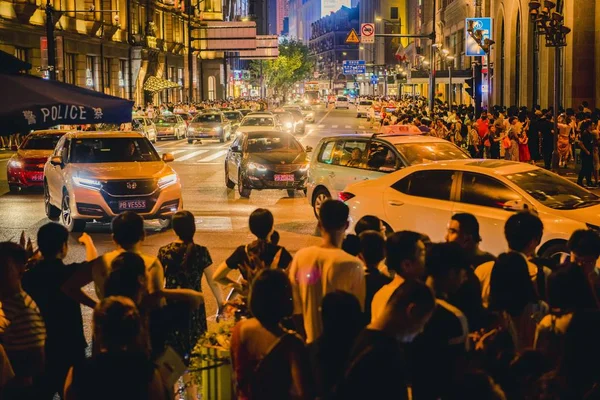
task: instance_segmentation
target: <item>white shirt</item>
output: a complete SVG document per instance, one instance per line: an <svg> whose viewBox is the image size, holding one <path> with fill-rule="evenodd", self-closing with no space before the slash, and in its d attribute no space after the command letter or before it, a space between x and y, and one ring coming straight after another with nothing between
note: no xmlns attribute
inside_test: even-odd
<svg viewBox="0 0 600 400"><path fill-rule="evenodd" d="M375 321L375 320L381 316L390 298L397 288L401 286L406 280L398 274L395 274L393 280L388 284L381 287L379 291L376 292L373 298L371 305L371 322Z"/></svg>
<svg viewBox="0 0 600 400"><path fill-rule="evenodd" d="M328 293L338 290L346 291L356 296L362 309L364 309L366 290L364 267L361 261L356 257L350 255L340 249L312 246L298 251L292 261L289 273L292 286L294 305L294 314L303 315L305 332L307 336L307 344L314 341L322 334L322 323L320 309L323 297Z"/></svg>
<svg viewBox="0 0 600 400"><path fill-rule="evenodd" d="M104 299L104 291L106 281L111 271L111 265L115 258L126 250L118 249L107 253L102 256L100 262L94 262L92 268L92 274L97 297L101 300ZM164 287L164 273L162 265L156 257L147 255L141 253L137 253L144 261L146 269L146 275L149 285L149 292L151 293Z"/></svg>
<svg viewBox="0 0 600 400"><path fill-rule="evenodd" d="M491 276L493 268L495 261L490 261L480 265L480 266L475 269L475 274L479 279L481 283L482 299L483 306L487 308L489 303L490 286ZM537 265L529 261L523 253L519 253L526 259L530 276L535 285L537 281L537 277L538 269ZM544 266L544 275L548 278L552 271L548 268Z"/></svg>

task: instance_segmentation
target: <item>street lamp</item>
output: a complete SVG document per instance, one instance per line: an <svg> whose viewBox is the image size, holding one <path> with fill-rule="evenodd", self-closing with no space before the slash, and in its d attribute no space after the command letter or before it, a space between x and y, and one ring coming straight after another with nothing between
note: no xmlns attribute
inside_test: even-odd
<svg viewBox="0 0 600 400"><path fill-rule="evenodd" d="M554 58L554 103L553 107L554 121L554 147L552 159L552 169L557 170L559 165L558 144L558 122L559 104L560 100L559 95L560 66L561 48L566 46L566 36L572 30L564 25L564 16L557 10L555 1L545 0L542 8L542 2L537 0L529 0L530 17L540 33L544 35L546 40L546 47L552 47L555 49Z"/></svg>

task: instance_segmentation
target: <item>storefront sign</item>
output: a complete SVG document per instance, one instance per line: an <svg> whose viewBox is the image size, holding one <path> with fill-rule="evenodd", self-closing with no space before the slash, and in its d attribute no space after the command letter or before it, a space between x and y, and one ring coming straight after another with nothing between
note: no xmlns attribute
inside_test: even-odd
<svg viewBox="0 0 600 400"><path fill-rule="evenodd" d="M22 112L23 118L27 121L27 125L44 124L50 123L55 124L91 123L95 120L103 120L103 112L102 108L85 107L83 106L62 104L49 107L41 107L35 111L31 110L26 110Z"/></svg>

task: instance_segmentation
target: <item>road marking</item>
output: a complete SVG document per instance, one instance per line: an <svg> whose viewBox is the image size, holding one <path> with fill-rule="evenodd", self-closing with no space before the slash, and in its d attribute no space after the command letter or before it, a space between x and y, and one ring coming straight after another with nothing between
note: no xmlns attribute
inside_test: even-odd
<svg viewBox="0 0 600 400"><path fill-rule="evenodd" d="M361 125L357 127L359 128L357 129L365 129L365 127Z"/></svg>
<svg viewBox="0 0 600 400"><path fill-rule="evenodd" d="M326 117L333 111L333 108L331 108L317 123L317 124L321 124Z"/></svg>
<svg viewBox="0 0 600 400"><path fill-rule="evenodd" d="M182 157L175 160L175 162L180 162L188 160L198 155L208 152L208 150L199 150L194 152L193 152L186 155Z"/></svg>
<svg viewBox="0 0 600 400"><path fill-rule="evenodd" d="M318 124L318 128L325 128L325 125L323 124L319 125Z"/></svg>
<svg viewBox="0 0 600 400"><path fill-rule="evenodd" d="M338 127L338 125L332 125L331 128L333 129L337 129Z"/></svg>
<svg viewBox="0 0 600 400"><path fill-rule="evenodd" d="M155 146L156 148L160 148L172 146L175 146L183 142L186 142L186 140L178 140L174 141L168 140L170 141L164 141L160 144L156 143Z"/></svg>
<svg viewBox="0 0 600 400"><path fill-rule="evenodd" d="M351 127L351 125L346 125L345 127L346 129L350 129Z"/></svg>
<svg viewBox="0 0 600 400"><path fill-rule="evenodd" d="M215 153L210 156L198 161L200 163L206 163L210 162L219 158L227 153L227 150L222 150Z"/></svg>

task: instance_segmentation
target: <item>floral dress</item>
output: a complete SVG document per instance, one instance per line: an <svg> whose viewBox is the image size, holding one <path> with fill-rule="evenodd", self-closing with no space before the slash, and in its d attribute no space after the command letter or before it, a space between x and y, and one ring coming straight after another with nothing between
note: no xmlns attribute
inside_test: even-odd
<svg viewBox="0 0 600 400"><path fill-rule="evenodd" d="M166 288L171 289L183 288L190 289L202 292L201 285L202 276L206 268L212 265L212 260L207 248L193 243L195 250L192 254L193 258L187 261L187 265L183 265L188 245L180 242L174 242L159 248L158 258L164 267L165 271ZM183 357L187 360L199 338L207 331L207 323L205 307L203 303L197 310L193 310L190 314L190 319L188 329L177 329L169 340L169 344Z"/></svg>

